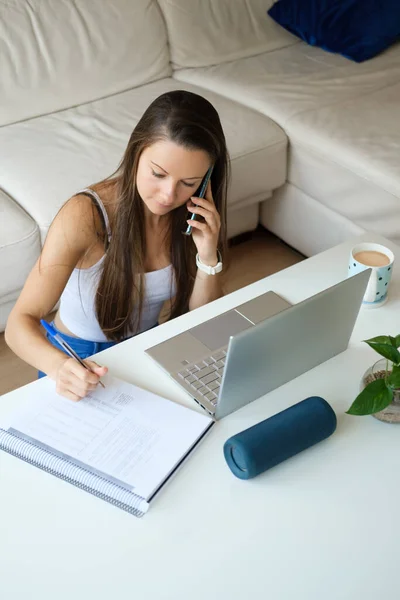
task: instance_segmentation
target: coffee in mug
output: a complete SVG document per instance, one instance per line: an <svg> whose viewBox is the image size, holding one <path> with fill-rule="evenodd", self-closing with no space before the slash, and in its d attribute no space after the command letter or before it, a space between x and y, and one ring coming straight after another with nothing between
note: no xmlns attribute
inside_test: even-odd
<svg viewBox="0 0 400 600"><path fill-rule="evenodd" d="M370 267L379 267L387 265L390 263L390 259L387 255L377 251L369 250L371 251L361 251L354 254L354 257L358 262Z"/></svg>
<svg viewBox="0 0 400 600"><path fill-rule="evenodd" d="M351 250L348 271L348 276L354 275L368 268L372 269L367 288L363 299L362 306L369 308L376 308L382 306L387 301L389 284L391 279L394 259L394 256L390 249L380 244L365 242L357 245Z"/></svg>

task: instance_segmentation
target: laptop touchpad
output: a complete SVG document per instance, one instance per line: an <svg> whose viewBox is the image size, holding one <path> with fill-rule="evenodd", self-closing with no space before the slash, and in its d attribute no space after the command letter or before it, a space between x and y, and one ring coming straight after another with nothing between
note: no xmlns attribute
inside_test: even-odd
<svg viewBox="0 0 400 600"><path fill-rule="evenodd" d="M237 334L253 326L250 322L235 311L231 310L189 330L192 335L198 340L204 344L213 351L228 345L230 336Z"/></svg>

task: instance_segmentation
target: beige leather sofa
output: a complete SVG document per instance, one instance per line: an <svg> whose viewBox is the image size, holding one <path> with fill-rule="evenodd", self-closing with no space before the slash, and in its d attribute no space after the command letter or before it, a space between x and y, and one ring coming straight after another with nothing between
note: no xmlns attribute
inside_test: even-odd
<svg viewBox="0 0 400 600"><path fill-rule="evenodd" d="M131 131L150 101L168 89L188 89L206 96L219 110L232 160L232 177L228 206L229 236L253 230L259 222L308 256L368 228L400 242L399 224L400 174L399 148L400 48L398 44L383 55L361 65L307 46L283 30L265 14L273 0L57 0L16 0L0 4L0 221L0 330L3 326L29 271L38 256L50 223L62 203L79 189L115 171Z"/></svg>

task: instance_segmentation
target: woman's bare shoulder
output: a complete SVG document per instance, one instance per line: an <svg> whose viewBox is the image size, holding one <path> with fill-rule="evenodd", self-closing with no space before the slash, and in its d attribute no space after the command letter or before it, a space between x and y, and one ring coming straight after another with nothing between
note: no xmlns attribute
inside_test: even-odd
<svg viewBox="0 0 400 600"><path fill-rule="evenodd" d="M69 248L73 249L80 254L88 249L98 240L98 236L102 229L102 223L91 198L83 194L76 194L67 200L56 215L51 225L46 239L47 245L53 245L56 240L60 240L65 242Z"/></svg>
<svg viewBox="0 0 400 600"><path fill-rule="evenodd" d="M67 200L57 214L49 230L48 238L53 239L60 236L65 238L69 246L78 252L84 252L92 247L97 243L105 244L107 234L102 216L96 207L95 200L87 194L81 193L77 193ZM115 194L115 184L106 182L106 183L101 182L90 186L91 189L97 193L108 215L110 223L112 220L116 205Z"/></svg>

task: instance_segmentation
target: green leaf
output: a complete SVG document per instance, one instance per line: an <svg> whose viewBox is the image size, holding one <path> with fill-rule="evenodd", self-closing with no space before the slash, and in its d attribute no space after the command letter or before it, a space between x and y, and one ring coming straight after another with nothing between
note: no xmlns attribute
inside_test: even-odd
<svg viewBox="0 0 400 600"><path fill-rule="evenodd" d="M371 345L371 343L375 343L391 345L391 336L387 336L383 335L381 336L377 336L373 338L367 339L369 340L363 340L367 343Z"/></svg>
<svg viewBox="0 0 400 600"><path fill-rule="evenodd" d="M379 354L385 358L396 364L400 364L400 353L397 349L393 347L388 336L378 336L380 337L369 339L371 340L365 340L366 343ZM385 338L389 343L378 341L376 340Z"/></svg>
<svg viewBox="0 0 400 600"><path fill-rule="evenodd" d="M395 339L396 340L395 344L396 342L396 348L399 348L400 346L400 335L397 335Z"/></svg>
<svg viewBox="0 0 400 600"><path fill-rule="evenodd" d="M355 415L359 416L373 414L382 410L388 406L392 402L393 396L393 391L386 386L385 380L381 378L374 381L367 385L361 393L357 397L347 412L347 414Z"/></svg>
<svg viewBox="0 0 400 600"><path fill-rule="evenodd" d="M393 390L396 389L400 388L400 366L398 366L394 365L391 374L387 377L386 382Z"/></svg>
<svg viewBox="0 0 400 600"><path fill-rule="evenodd" d="M396 373L400 372L400 366L398 365L393 365L392 369L392 373Z"/></svg>

